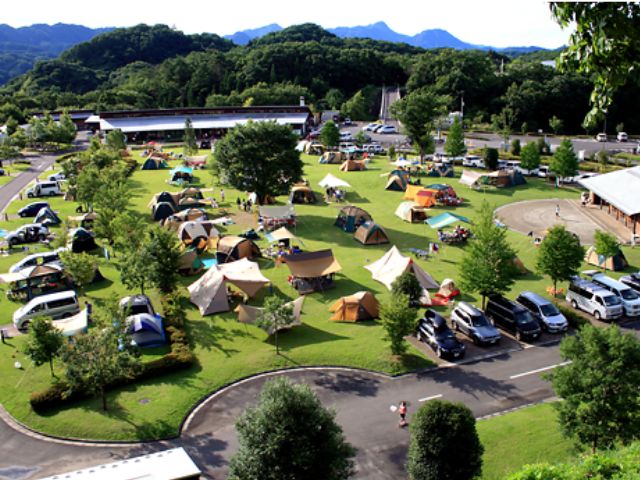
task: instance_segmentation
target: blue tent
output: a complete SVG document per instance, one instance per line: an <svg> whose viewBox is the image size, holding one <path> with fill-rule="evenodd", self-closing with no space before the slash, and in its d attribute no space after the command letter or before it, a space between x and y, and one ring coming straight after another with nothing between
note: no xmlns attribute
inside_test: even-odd
<svg viewBox="0 0 640 480"><path fill-rule="evenodd" d="M188 183L192 181L193 177L193 169L189 167L184 166L180 166L175 168L170 171L171 183Z"/></svg>
<svg viewBox="0 0 640 480"><path fill-rule="evenodd" d="M163 326L162 318L158 314L152 315L145 313L133 315L126 318L129 325L129 331L135 344L140 347L152 347L164 345L166 342L166 338Z"/></svg>
<svg viewBox="0 0 640 480"><path fill-rule="evenodd" d="M466 223L473 223L467 217L447 212L431 218L425 221L431 228L438 229L444 228L455 223L463 222Z"/></svg>
<svg viewBox="0 0 640 480"><path fill-rule="evenodd" d="M38 212L35 218L34 223L40 223L46 226L53 225L57 225L61 224L61 220L51 208L47 207L42 207Z"/></svg>

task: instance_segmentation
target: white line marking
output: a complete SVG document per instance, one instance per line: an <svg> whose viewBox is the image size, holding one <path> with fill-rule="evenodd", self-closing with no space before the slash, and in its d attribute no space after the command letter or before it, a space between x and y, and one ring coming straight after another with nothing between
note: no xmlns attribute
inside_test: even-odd
<svg viewBox="0 0 640 480"><path fill-rule="evenodd" d="M432 396L419 399L419 402L423 402L435 399L440 398L444 395L441 394L437 394L439 395L434 395Z"/></svg>
<svg viewBox="0 0 640 480"><path fill-rule="evenodd" d="M558 367L567 365L571 363L570 361L566 361L561 363L549 366L518 374L510 376L509 379L514 379L534 374L554 369Z"/></svg>

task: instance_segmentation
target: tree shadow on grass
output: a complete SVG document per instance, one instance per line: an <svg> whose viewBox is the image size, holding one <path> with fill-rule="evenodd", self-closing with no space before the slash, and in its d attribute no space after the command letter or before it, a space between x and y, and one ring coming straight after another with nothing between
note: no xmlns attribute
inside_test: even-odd
<svg viewBox="0 0 640 480"><path fill-rule="evenodd" d="M378 392L380 380L374 378L370 375L365 373L353 372L346 374L338 372L330 372L320 372L319 377L313 382L318 386L340 394L355 394L361 397L368 397L375 396Z"/></svg>
<svg viewBox="0 0 640 480"><path fill-rule="evenodd" d="M292 349L325 342L332 342L338 340L349 339L347 337L328 332L314 327L308 324L302 324L291 329L278 332L278 341L280 350L286 352ZM273 335L266 342L274 346L275 339Z"/></svg>
<svg viewBox="0 0 640 480"><path fill-rule="evenodd" d="M250 336L249 332L240 328L238 323L238 328L235 327L229 328L228 324L223 327L218 322L234 322L230 319L225 319L218 317L204 317L196 321L189 321L187 329L191 343L206 350L218 350L228 357L235 353L239 353L237 349L227 347L223 345L223 342L231 342L238 337L245 337Z"/></svg>

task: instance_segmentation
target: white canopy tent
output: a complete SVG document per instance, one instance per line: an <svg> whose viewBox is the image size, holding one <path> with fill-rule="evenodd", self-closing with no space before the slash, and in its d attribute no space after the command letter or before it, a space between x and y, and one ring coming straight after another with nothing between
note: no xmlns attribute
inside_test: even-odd
<svg viewBox="0 0 640 480"><path fill-rule="evenodd" d="M338 178L331 174L328 174L319 182L319 186L326 188L349 188L352 186L347 182Z"/></svg>
<svg viewBox="0 0 640 480"><path fill-rule="evenodd" d="M396 246L394 246L378 260L364 267L372 273L372 278L386 286L390 291L394 281L403 273L409 270L413 272L420 284L425 289L436 289L440 287L430 274L425 271L409 257L402 255Z"/></svg>

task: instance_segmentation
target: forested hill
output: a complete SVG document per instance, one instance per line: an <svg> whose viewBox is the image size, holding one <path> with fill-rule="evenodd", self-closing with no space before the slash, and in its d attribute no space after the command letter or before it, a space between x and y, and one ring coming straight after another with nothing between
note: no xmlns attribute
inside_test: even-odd
<svg viewBox="0 0 640 480"><path fill-rule="evenodd" d="M513 59L492 51L441 49L427 50L405 44L354 38L341 38L313 24L302 24L267 34L240 47L215 35L186 35L162 25L118 29L71 48L58 59L42 62L0 90L0 125L10 117L22 122L34 109L87 108L99 110L241 105L296 104L302 95L314 109L338 109L355 120L374 118L379 107L381 86L398 85L406 92L427 88L450 99L449 109L459 109L462 94L465 102L465 118L490 124L493 116L507 108L513 131L549 129L549 120L556 115L563 123L562 132L583 133L581 123L588 108L591 79L581 75L561 72L542 65L538 59L527 60L528 55ZM624 120L628 132L640 130L635 113L640 106L637 84L631 84L620 90L619 99L609 111L608 119L613 125Z"/></svg>

